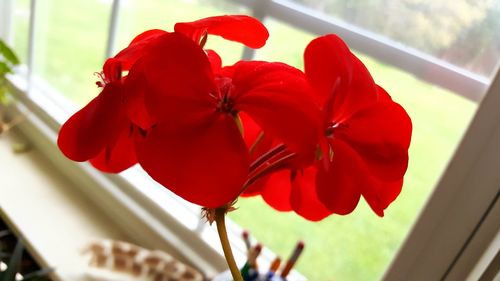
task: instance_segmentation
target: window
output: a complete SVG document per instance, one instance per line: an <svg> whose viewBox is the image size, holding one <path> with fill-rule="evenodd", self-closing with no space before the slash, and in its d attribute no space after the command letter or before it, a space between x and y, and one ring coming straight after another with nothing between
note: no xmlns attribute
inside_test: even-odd
<svg viewBox="0 0 500 281"><path fill-rule="evenodd" d="M268 44L254 53L238 45L211 37L207 47L220 50L225 64L231 64L242 57L266 60L278 60L302 68L302 50L317 33L339 33L356 52L371 72L377 82L385 87L392 96L408 110L414 125L410 164L402 194L389 208L384 219L377 218L362 200L354 213L346 217L332 216L319 223L308 222L293 214L274 212L260 198L240 199L240 209L230 214L231 218L242 227L250 229L257 239L281 256L286 256L297 240L304 239L307 247L297 269L310 280L376 280L381 278L428 199L474 114L500 58L500 39L492 34L500 32L500 1L481 1L476 6L465 1L447 1L437 4L433 1L417 0L404 2L375 0L357 2L296 0L292 1L223 1L178 0L172 1L79 0L75 1L54 0L46 1L8 0L14 15L8 37L23 61L31 61L32 87L42 87L54 100L68 99L79 104L87 102L98 93L93 72L99 71L106 54L113 54L127 44L133 36L148 28L171 29L176 21L187 21L215 14L241 13L252 14L263 19L271 34ZM199 221L199 208L172 196L169 192L155 184L137 169L123 172L123 177L133 185L123 193L132 198L142 197L138 204L155 204L161 211L172 213L190 232L204 234L207 230ZM33 37L28 37L30 13L36 22Z"/></svg>
<svg viewBox="0 0 500 281"><path fill-rule="evenodd" d="M330 16L391 39L405 46L416 49L475 73L489 77L496 69L496 63L500 56L499 47L500 41L494 34L498 33L500 6L498 1L481 0L472 2L468 1L392 1L374 0L354 2L350 2L336 0L328 1L293 0L289 1L298 3Z"/></svg>

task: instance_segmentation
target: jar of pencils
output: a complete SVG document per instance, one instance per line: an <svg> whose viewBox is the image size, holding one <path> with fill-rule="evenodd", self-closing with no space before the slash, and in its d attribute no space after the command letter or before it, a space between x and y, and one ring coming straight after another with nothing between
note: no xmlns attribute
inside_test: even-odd
<svg viewBox="0 0 500 281"><path fill-rule="evenodd" d="M284 279L280 276L279 275L269 276L270 275L260 273L254 277L249 276L246 278L244 278L245 281L249 280L260 281L286 281L286 279ZM230 272L229 270L218 275L211 280L213 281L231 281L233 280ZM249 279L252 278L254 279Z"/></svg>
<svg viewBox="0 0 500 281"><path fill-rule="evenodd" d="M278 256L272 261L268 269L258 268L257 259L262 249L262 244L257 244L252 247L248 236L248 232L243 232L243 237L247 250L247 260L244 265L240 269L240 271L244 281L286 281L288 275L297 261L304 247L304 243L301 241L297 244L288 260L282 265L280 256ZM216 276L212 281L232 281L232 277L230 271L226 271Z"/></svg>

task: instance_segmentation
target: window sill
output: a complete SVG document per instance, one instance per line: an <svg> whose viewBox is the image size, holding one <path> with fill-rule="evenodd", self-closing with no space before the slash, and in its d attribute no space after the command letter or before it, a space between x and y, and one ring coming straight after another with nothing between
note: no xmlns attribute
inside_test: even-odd
<svg viewBox="0 0 500 281"><path fill-rule="evenodd" d="M56 269L52 275L53 280L87 280L84 270L86 266L80 251L93 239L102 238L128 240L126 235L119 230L109 218L103 216L88 199L75 192L74 185L51 165L46 160L36 148L23 153L14 153L12 147L12 135L0 137L0 168L2 172L2 183L0 187L0 215L5 218L17 235L22 236L29 250L37 261L43 266L50 266Z"/></svg>

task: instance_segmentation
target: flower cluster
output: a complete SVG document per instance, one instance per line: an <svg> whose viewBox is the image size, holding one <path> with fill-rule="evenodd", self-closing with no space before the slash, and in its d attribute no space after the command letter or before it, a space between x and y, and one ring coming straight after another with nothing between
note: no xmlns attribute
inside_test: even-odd
<svg viewBox="0 0 500 281"><path fill-rule="evenodd" d="M403 108L392 100L382 87L376 84L363 64L337 35L328 35L314 39L307 47L304 54L304 72L281 62L240 61L231 66L223 66L221 59L214 50L203 49L209 35L217 35L253 48L263 47L269 35L265 27L257 20L247 16L235 15L211 17L188 23L177 23L173 32L149 30L135 37L127 47L105 62L97 85L102 88L101 93L66 122L60 130L58 145L67 157L75 161L88 161L100 171L117 173L139 163L152 178L184 199L208 208L230 207L239 196L261 195L268 204L280 211L294 211L309 220L319 220L331 214L347 214L353 211L362 195L375 213L382 216L384 210L399 194L408 161L408 151L411 135L411 121Z"/></svg>

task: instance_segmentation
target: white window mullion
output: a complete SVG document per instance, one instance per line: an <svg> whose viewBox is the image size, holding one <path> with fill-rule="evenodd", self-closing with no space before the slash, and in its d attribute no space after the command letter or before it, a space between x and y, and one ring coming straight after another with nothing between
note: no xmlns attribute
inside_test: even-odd
<svg viewBox="0 0 500 281"><path fill-rule="evenodd" d="M497 201L483 221L476 234L455 264L448 275L446 280L455 280L468 274L467 281L482 280L494 280L494 275L500 275L498 271L500 263L500 234L499 230L500 218L500 202L497 196Z"/></svg>
<svg viewBox="0 0 500 281"><path fill-rule="evenodd" d="M34 69L35 51L35 40L36 34L35 30L36 26L37 4L37 0L31 0L30 3L29 29L28 39L28 43L27 66L27 72L28 90L31 88Z"/></svg>
<svg viewBox="0 0 500 281"><path fill-rule="evenodd" d="M114 55L115 49L116 41L118 26L120 10L121 0L113 0L112 6L111 9L109 26L108 33L107 43L105 56L108 58Z"/></svg>
<svg viewBox="0 0 500 281"><path fill-rule="evenodd" d="M1 38L8 44L12 44L12 29L13 15L14 7L13 0L4 0L0 2L0 38Z"/></svg>

